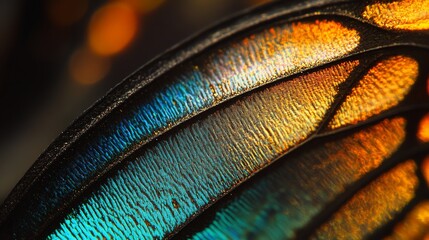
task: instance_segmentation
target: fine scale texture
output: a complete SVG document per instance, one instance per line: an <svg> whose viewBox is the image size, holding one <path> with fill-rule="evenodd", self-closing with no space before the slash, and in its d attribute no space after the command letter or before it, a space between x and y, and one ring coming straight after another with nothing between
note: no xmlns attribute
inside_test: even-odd
<svg viewBox="0 0 429 240"><path fill-rule="evenodd" d="M429 27L428 2L423 0L374 1L318 0L309 2L276 3L243 15L185 45L144 67L111 92L79 120L47 150L23 179L0 209L0 237L9 238L123 238L140 239L186 237L199 239L264 238L348 238L352 239L388 237L405 239L409 236L424 236L428 221L417 216L427 216L427 184L424 178L429 168L423 159L429 153L428 86ZM164 64L167 57L173 59L169 64Z"/></svg>
<svg viewBox="0 0 429 240"><path fill-rule="evenodd" d="M227 238L231 235L235 238L258 237L268 237L274 239L294 236L294 231L302 227L326 205L342 192L350 184L356 181L370 171L376 168L396 151L405 138L405 119L397 118L398 119L387 120L346 137L338 139L325 141L316 147L299 154L293 154L285 159L266 176L255 181L251 181L244 191L236 195L230 203L217 213L212 223L206 228L193 237L197 239ZM339 176L333 180L331 176Z"/></svg>

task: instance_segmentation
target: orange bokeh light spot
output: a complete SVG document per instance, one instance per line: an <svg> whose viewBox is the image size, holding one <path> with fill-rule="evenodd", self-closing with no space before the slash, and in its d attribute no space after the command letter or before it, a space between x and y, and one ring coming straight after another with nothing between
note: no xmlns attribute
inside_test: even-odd
<svg viewBox="0 0 429 240"><path fill-rule="evenodd" d="M103 56L113 55L124 49L132 40L136 35L138 24L138 17L136 12L127 4L122 2L116 1L107 4L95 12L91 19L89 26L88 39L88 43L91 49L96 53Z"/></svg>
<svg viewBox="0 0 429 240"><path fill-rule="evenodd" d="M80 84L85 85L90 85L95 83L101 80L108 72L110 68L110 63L109 59L96 55L87 48L80 48L75 51L72 55L69 62L69 72L74 81Z"/></svg>
<svg viewBox="0 0 429 240"><path fill-rule="evenodd" d="M429 114L426 114L420 121L418 130L417 135L418 138L423 142L428 142L429 140Z"/></svg>

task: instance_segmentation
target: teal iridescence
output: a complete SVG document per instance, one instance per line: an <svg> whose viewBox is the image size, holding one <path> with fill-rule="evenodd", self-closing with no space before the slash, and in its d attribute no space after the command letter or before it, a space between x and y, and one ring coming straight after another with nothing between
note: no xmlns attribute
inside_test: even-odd
<svg viewBox="0 0 429 240"><path fill-rule="evenodd" d="M343 83L357 62L346 62L331 68L280 83L237 100L229 105L216 111L159 141L152 147L145 149L138 158L131 161L105 183L84 202L72 210L60 227L49 237L99 238L105 236L116 238L126 235L136 239L149 238L162 238L184 223L194 214L237 184L281 155L291 147L304 140L316 130L335 98L339 85ZM290 109L296 110L291 114Z"/></svg>
<svg viewBox="0 0 429 240"><path fill-rule="evenodd" d="M110 126L104 126L100 134L91 136L93 140L70 159L63 164L59 170L46 177L45 188L37 194L39 205L32 207L19 218L27 219L28 225L21 228L26 229L35 229L40 221L48 214L49 209L56 209L61 202L77 189L81 189L82 184L95 176L97 172L116 161L118 156L137 144L149 141L184 119L190 118L204 110L242 93L282 77L313 67L315 63L320 64L326 63L343 56L358 45L360 39L350 33L355 31L344 28L341 34L334 35L335 39L325 44L314 45L311 49L285 41L287 37L294 37L293 24L288 23L275 26L268 30L261 30L241 39L230 41L206 54L199 57L175 70L174 78L156 80L165 83L164 87L150 89L140 105L132 108L124 108L120 122L112 122ZM339 22L321 20L316 22L308 22L313 28L307 28L308 32L300 32L303 38L318 42L327 38L322 31L319 35L314 33L321 25L323 29L330 26L341 27ZM337 42L343 43L338 46Z"/></svg>
<svg viewBox="0 0 429 240"><path fill-rule="evenodd" d="M282 159L280 163L274 167L266 174L257 179L251 180L240 193L233 198L230 203L217 212L213 221L202 231L195 233L192 239L295 239L295 231L303 227L331 201L341 193L347 186L356 181L364 174L377 167L383 160L388 158L401 144L404 130L397 122L389 120L368 128L342 139L338 139L301 150L297 153ZM389 130L400 130L393 133Z"/></svg>

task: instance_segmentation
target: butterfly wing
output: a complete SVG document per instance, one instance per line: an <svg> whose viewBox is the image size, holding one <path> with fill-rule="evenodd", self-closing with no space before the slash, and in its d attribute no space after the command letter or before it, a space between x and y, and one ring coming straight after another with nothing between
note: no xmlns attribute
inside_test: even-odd
<svg viewBox="0 0 429 240"><path fill-rule="evenodd" d="M0 216L2 235L15 238L43 236L74 238L96 237L101 238L165 238L177 233L197 237L241 237L257 235L275 237L317 236L324 237L352 233L343 226L343 232L334 232L341 223L369 231L361 231L362 237L376 233L414 199L420 182L416 169L426 145L420 144L408 127L427 106L428 18L424 13L429 7L426 1L378 2L319 1L293 4L277 3L236 18L154 61L132 75L87 112L51 145L24 177L3 205ZM381 219L349 221L346 217L363 199L368 199L369 207L392 200L396 205L379 214ZM397 186L402 186L401 198L391 197ZM391 9L394 14L380 16L376 13ZM205 216L213 216L203 225L199 224ZM237 223L231 222L231 216L240 216ZM413 150L404 149L403 144L414 146ZM379 190L387 185L391 187L385 191ZM340 179L331 180L337 174Z"/></svg>

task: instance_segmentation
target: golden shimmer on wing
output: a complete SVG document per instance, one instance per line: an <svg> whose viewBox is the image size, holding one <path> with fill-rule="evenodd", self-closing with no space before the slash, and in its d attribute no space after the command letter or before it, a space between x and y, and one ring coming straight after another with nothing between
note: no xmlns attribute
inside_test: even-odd
<svg viewBox="0 0 429 240"><path fill-rule="evenodd" d="M418 180L415 174L416 168L416 164L411 160L400 164L371 183L361 190L351 199L326 223L317 231L314 238L319 239L362 239L366 237L381 226L392 219L413 197L418 184Z"/></svg>
<svg viewBox="0 0 429 240"><path fill-rule="evenodd" d="M327 144L323 147L325 152L330 149L335 149L334 145L340 146L347 151L332 151L328 154L323 154L323 151L314 153L314 155L321 156L326 160L319 166L321 169L330 167L336 162L340 162L349 168L353 168L356 172L355 180L363 176L363 175L376 168L385 160L389 158L402 144L406 135L406 119L397 117L399 118L387 119L378 124L349 137L344 140L329 144ZM325 176L328 185L331 180L329 176ZM331 175L339 176L342 174L340 171ZM319 184L320 184L326 180L320 180ZM315 157L317 160L319 157Z"/></svg>
<svg viewBox="0 0 429 240"><path fill-rule="evenodd" d="M396 225L392 233L386 240L398 240L421 239L429 239L429 201L425 201L420 203L409 212L405 218L400 223Z"/></svg>
<svg viewBox="0 0 429 240"><path fill-rule="evenodd" d="M298 149L299 155L290 155L280 160L276 168L267 173L263 173L258 180L248 182L243 191L234 195L229 203L215 214L212 222L200 232L193 236L193 239L230 239L232 235L236 239L246 239L251 234L253 239L293 239L296 231L307 224L349 186L359 180L362 176L378 167L394 153L401 145L405 138L406 122L404 118L387 119L349 135L332 139L307 147L302 151Z"/></svg>
<svg viewBox="0 0 429 240"><path fill-rule="evenodd" d="M420 121L417 134L418 139L423 142L428 142L429 140L429 113L425 115Z"/></svg>
<svg viewBox="0 0 429 240"><path fill-rule="evenodd" d="M296 22L274 26L268 29L250 35L233 43L229 46L219 49L205 59L199 59L193 63L193 70L190 71L191 77L195 75L201 75L203 79L212 79L209 83L211 94L215 102L220 102L227 96L235 95L242 92L298 72L342 57L355 49L360 44L360 36L357 30L344 26L341 22L322 19L309 22Z"/></svg>
<svg viewBox="0 0 429 240"><path fill-rule="evenodd" d="M369 5L366 7L362 15L365 18L371 22L381 27L390 29L407 30L429 30L429 0L398 0L400 1L385 2L377 1L377 3Z"/></svg>
<svg viewBox="0 0 429 240"><path fill-rule="evenodd" d="M416 80L418 75L418 65L417 61L409 57L403 56L393 56L378 63L373 67L367 73L352 90L335 114L328 126L329 129L334 129L363 121L373 116L398 104L405 96L409 91Z"/></svg>

